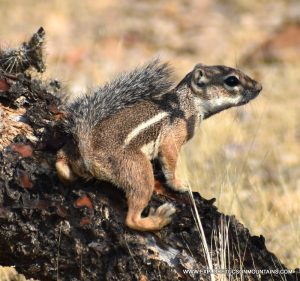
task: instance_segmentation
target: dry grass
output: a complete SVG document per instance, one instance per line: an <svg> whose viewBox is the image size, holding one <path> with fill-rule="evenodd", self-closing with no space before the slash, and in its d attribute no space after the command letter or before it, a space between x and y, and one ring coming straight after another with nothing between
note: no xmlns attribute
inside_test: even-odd
<svg viewBox="0 0 300 281"><path fill-rule="evenodd" d="M26 279L23 274L18 274L14 267L4 267L0 266L0 280L3 281L36 281L33 279Z"/></svg>
<svg viewBox="0 0 300 281"><path fill-rule="evenodd" d="M189 183L205 197L217 197L217 207L227 214L234 214L255 234L265 236L268 248L273 252L291 269L300 265L300 124L300 97L299 93L300 69L299 56L286 56L283 63L274 63L266 64L258 59L252 68L244 64L239 65L243 58L274 33L275 29L294 17L296 1L281 0L275 1L220 0L186 1L81 1L77 0L55 1L41 1L27 0L21 1L3 0L0 5L2 13L0 29L0 37L5 39L2 45L12 44L29 37L40 25L44 26L48 36L46 52L48 53L48 70L45 77L56 77L64 82L73 94L79 93L110 78L118 71L127 69L158 55L172 62L179 78L183 76L197 63L237 65L261 81L264 87L263 93L253 102L243 108L228 110L204 122L194 140L186 146L182 154L179 172Z"/></svg>

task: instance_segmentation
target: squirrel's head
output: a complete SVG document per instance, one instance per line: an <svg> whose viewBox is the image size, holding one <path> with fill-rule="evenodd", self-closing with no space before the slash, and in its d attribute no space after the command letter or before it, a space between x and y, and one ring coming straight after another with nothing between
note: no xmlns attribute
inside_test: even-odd
<svg viewBox="0 0 300 281"><path fill-rule="evenodd" d="M262 89L261 84L252 79L241 71L240 70L224 66L208 66L201 64L197 64L194 69L190 74L190 88L194 96L197 103L201 108L201 113L203 118L207 118L214 114L231 107L245 104L256 97Z"/></svg>

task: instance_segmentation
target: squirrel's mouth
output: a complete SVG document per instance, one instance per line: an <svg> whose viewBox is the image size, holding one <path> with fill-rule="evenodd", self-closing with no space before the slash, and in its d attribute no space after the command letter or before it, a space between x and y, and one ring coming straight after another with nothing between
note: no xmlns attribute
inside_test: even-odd
<svg viewBox="0 0 300 281"><path fill-rule="evenodd" d="M239 104L239 105L243 105L247 104L250 100L243 100L245 101L241 101Z"/></svg>
<svg viewBox="0 0 300 281"><path fill-rule="evenodd" d="M255 98L259 95L260 91L256 91L254 92L246 93L246 96L245 94L240 104L241 105L247 104L250 101Z"/></svg>

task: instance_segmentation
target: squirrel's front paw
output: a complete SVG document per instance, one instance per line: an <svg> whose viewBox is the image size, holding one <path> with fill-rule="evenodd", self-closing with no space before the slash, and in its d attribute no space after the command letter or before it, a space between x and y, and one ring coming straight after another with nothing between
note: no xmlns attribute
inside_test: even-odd
<svg viewBox="0 0 300 281"><path fill-rule="evenodd" d="M189 188L188 184L185 183L181 180L177 178L175 180L171 182L169 181L167 182L168 188L169 186L172 190L183 193L183 192L187 192L189 189Z"/></svg>

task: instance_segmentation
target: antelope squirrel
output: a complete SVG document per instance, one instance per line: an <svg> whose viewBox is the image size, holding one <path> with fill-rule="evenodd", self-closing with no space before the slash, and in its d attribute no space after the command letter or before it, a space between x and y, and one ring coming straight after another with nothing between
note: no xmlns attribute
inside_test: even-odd
<svg viewBox="0 0 300 281"><path fill-rule="evenodd" d="M128 227L142 231L159 230L170 222L175 209L172 204L166 203L154 210L150 210L148 217L142 217L141 213L148 204L154 189L154 178L151 160L158 159L160 163L168 185L176 191L183 192L187 189L175 175L176 162L181 146L192 137L201 120L228 108L245 104L256 97L262 89L261 85L239 70L224 66L208 66L198 63L173 90L172 85L171 70L167 64L161 64L159 60L155 60L143 67L122 75L93 93L79 98L67 106L66 110L69 116L65 122L65 130L72 136L69 142L58 152L56 166L59 177L65 181L72 181L78 176L89 179L93 177L97 179L109 181L124 190L127 198L128 208L126 223Z"/></svg>

